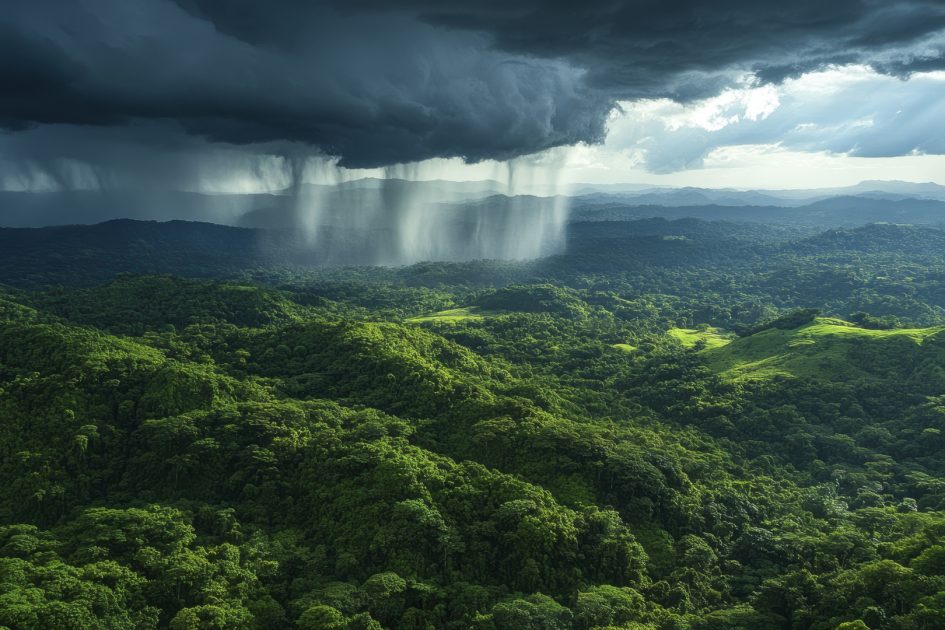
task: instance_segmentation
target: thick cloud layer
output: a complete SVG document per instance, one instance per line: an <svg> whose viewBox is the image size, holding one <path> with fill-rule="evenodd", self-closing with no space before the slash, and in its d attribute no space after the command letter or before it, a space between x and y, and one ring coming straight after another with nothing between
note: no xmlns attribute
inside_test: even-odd
<svg viewBox="0 0 945 630"><path fill-rule="evenodd" d="M484 2L347 0L343 2L166 0L111 0L57 1L11 0L0 15L0 125L10 131L52 125L173 129L174 135L153 134L155 144L187 145L189 136L235 144L265 144L280 153L311 152L339 156L344 166L367 167L457 155L468 160L505 159L560 145L602 141L608 113L617 100L666 97L684 101L713 95L749 73L774 82L831 64L863 63L896 76L945 67L945 6L940 1L800 0L791 3L731 0L725 2L634 0L581 1L489 0Z"/></svg>
<svg viewBox="0 0 945 630"><path fill-rule="evenodd" d="M582 89L583 71L565 63L504 54L489 50L486 36L472 33L449 33L401 15L339 15L326 7L285 14L271 23L252 21L253 32L202 17L162 0L98 0L82 3L38 3L26 1L3 13L6 22L0 29L0 80L6 86L0 98L0 123L11 129L51 123L113 125L142 120L174 120L190 133L237 144L283 141L301 143L342 158L344 166L370 166L456 155L472 160L510 157L580 140L599 141L610 100Z"/></svg>
<svg viewBox="0 0 945 630"><path fill-rule="evenodd" d="M622 98L659 97L689 98L706 95L726 81L729 70L750 71L766 81L777 81L836 64L869 63L885 71L901 75L945 67L945 6L938 0L795 0L788 2L753 0L726 0L718 2L699 0L606 0L575 2L569 0L502 2L475 3L423 0L416 5L426 21L493 34L497 47L514 52L564 58L589 70L589 84ZM368 6L384 6L382 0L368 0Z"/></svg>

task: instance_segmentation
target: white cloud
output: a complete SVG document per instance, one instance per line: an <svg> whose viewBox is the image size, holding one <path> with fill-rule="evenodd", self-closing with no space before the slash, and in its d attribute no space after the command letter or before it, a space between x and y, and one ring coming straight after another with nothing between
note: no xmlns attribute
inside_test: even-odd
<svg viewBox="0 0 945 630"><path fill-rule="evenodd" d="M934 181L945 185L945 155L914 155L884 158L865 158L824 151L813 152L793 150L774 144L732 145L715 148L708 153L699 167L671 173L657 174L646 170L639 161L635 161L622 153L607 153L607 169L581 168L568 170L570 181L602 184L628 182L667 186L690 186L710 188L774 189L834 187L853 185L865 180L896 180L922 182Z"/></svg>
<svg viewBox="0 0 945 630"><path fill-rule="evenodd" d="M804 75L778 86L768 85L729 90L715 97L685 105L665 100L621 102L621 113L611 120L605 151L643 150L646 155L646 168L655 173L667 173L702 167L708 155L717 148L736 145L778 145L788 149L804 152L824 152L863 157L891 157L918 154L945 155L945 77L943 72L918 74L907 80L882 75L862 66L847 66Z"/></svg>

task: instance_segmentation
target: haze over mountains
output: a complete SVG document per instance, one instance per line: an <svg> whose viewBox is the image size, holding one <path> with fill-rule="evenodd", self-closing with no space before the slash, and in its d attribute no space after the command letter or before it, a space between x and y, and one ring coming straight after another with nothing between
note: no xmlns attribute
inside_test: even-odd
<svg viewBox="0 0 945 630"><path fill-rule="evenodd" d="M0 227L40 227L50 225L94 223L114 218L130 218L152 220L196 220L254 227L290 227L306 206L324 205L339 216L357 209L391 209L405 203L471 206L470 202L493 197L526 196L512 193L505 183L493 180L455 182L443 180L415 181L396 179L363 178L335 185L305 184L290 189L256 194L205 193L177 190L154 190L146 191L118 189L69 190L42 192L0 190ZM581 203L608 202L631 206L685 207L690 206L753 206L798 207L830 199L847 198L892 201L945 201L945 186L933 183L869 180L853 186L832 188L768 190L717 189L689 187L679 188L623 184L574 184L565 194ZM530 186L527 196L546 197L559 196L563 189L558 186Z"/></svg>
<svg viewBox="0 0 945 630"><path fill-rule="evenodd" d="M945 200L945 186L930 182L922 183L899 181L867 180L853 186L830 188L763 190L744 190L728 188L717 189L690 187L679 188L665 187L629 187L623 184L605 185L577 185L573 194L581 196L600 194L619 197L636 205L652 205L679 206L712 204L717 205L766 205L787 207L805 205L812 202L835 197L861 197L896 200L903 199L926 199Z"/></svg>
<svg viewBox="0 0 945 630"><path fill-rule="evenodd" d="M692 217L713 221L748 221L820 229L855 226L875 222L939 225L945 223L945 185L892 181L868 181L846 188L772 191L651 187L633 190L612 186L577 185L568 196L532 186L533 195L512 194L507 183L492 180L461 182L365 178L333 185L302 184L293 189L261 194L210 194L182 191L148 191L115 189L44 192L0 191L0 224L4 227L38 227L75 224L93 224L118 218L164 221L185 220L292 233L293 249L309 251L304 258L313 264L401 265L425 261L457 261L481 259L528 260L563 252L568 222Z"/></svg>

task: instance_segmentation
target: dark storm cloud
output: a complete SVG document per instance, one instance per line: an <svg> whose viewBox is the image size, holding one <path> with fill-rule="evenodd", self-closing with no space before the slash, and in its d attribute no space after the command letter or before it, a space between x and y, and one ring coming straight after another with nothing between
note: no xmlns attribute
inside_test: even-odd
<svg viewBox="0 0 945 630"><path fill-rule="evenodd" d="M419 0L408 3L422 20L458 29L486 32L494 37L495 45L503 50L552 58L564 58L589 70L588 83L621 98L678 96L693 98L708 95L716 86L719 74L732 69L752 70L774 81L838 63L873 63L875 59L894 58L901 73L924 69L945 57L941 37L945 24L945 5L939 0L794 0L790 2L751 0L609 0L574 2L569 0L468 3L459 1ZM344 0L344 6L374 11L393 5L382 0ZM929 38L937 39L930 48L926 45ZM395 3L403 11L405 2Z"/></svg>
<svg viewBox="0 0 945 630"><path fill-rule="evenodd" d="M190 133L237 144L283 141L303 143L341 157L345 166L373 166L440 156L462 156L471 160L510 157L580 140L599 141L610 102L605 96L584 91L581 70L559 61L526 58L490 50L486 36L474 33L450 33L402 15L341 15L321 6L267 21L252 19L248 25L204 16L199 7L182 8L166 1L99 0L82 3L19 3L3 13L0 42L0 124L16 130L37 124L116 124L142 120L174 120Z"/></svg>
<svg viewBox="0 0 945 630"><path fill-rule="evenodd" d="M632 0L545 2L514 0L476 2L349 0L343 2L164 0L87 0L83 2L40 2L21 0L8 3L0 15L0 126L15 130L40 124L119 125L166 121L194 136L236 144L287 142L341 157L345 166L371 166L456 155L471 160L508 158L559 145L602 140L607 114L617 99L667 96L685 101L717 93L739 73L754 72L763 80L776 81L833 63L864 63L898 76L942 66L945 7L941 2L853 0L774 2L731 0L727 2Z"/></svg>

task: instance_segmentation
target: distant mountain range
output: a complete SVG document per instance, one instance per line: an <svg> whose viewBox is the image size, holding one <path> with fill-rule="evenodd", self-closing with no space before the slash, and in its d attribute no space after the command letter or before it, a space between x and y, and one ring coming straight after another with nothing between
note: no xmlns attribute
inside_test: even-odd
<svg viewBox="0 0 945 630"><path fill-rule="evenodd" d="M116 218L147 220L190 220L237 226L293 229L314 224L345 227L356 221L387 229L409 209L420 207L452 211L473 210L481 212L484 204L508 207L507 186L497 181L453 182L366 178L332 185L303 185L294 190L254 194L212 194L178 191L137 191L123 190L44 192L39 193L0 191L0 227L33 227L73 224L92 224ZM714 220L810 223L820 226L847 226L879 221L937 224L945 222L945 186L932 183L915 183L896 181L865 181L854 186L828 189L794 190L753 190L647 187L633 184L575 186L572 193L573 220L625 219L661 216L672 218L691 216ZM542 198L518 195L532 207Z"/></svg>
<svg viewBox="0 0 945 630"><path fill-rule="evenodd" d="M584 197L577 200L570 213L571 221L623 221L655 217L674 219L690 217L711 221L749 222L808 227L816 229L859 226L870 223L881 222L939 226L945 224L945 201L925 199L907 199L889 200L863 196L843 196L824 199L797 206L753 205L732 206L719 204L665 206L656 204L638 205L611 198Z"/></svg>
<svg viewBox="0 0 945 630"><path fill-rule="evenodd" d="M624 203L636 205L685 206L712 205L733 206L766 206L793 207L835 197L859 197L897 201L905 199L929 199L945 201L945 187L934 183L917 183L898 181L884 181L868 180L853 186L822 189L778 190L755 190L713 189L689 187L681 188L663 188L655 187L632 189L621 189L623 185L607 186L577 185L571 194L583 199L590 200L619 198Z"/></svg>

